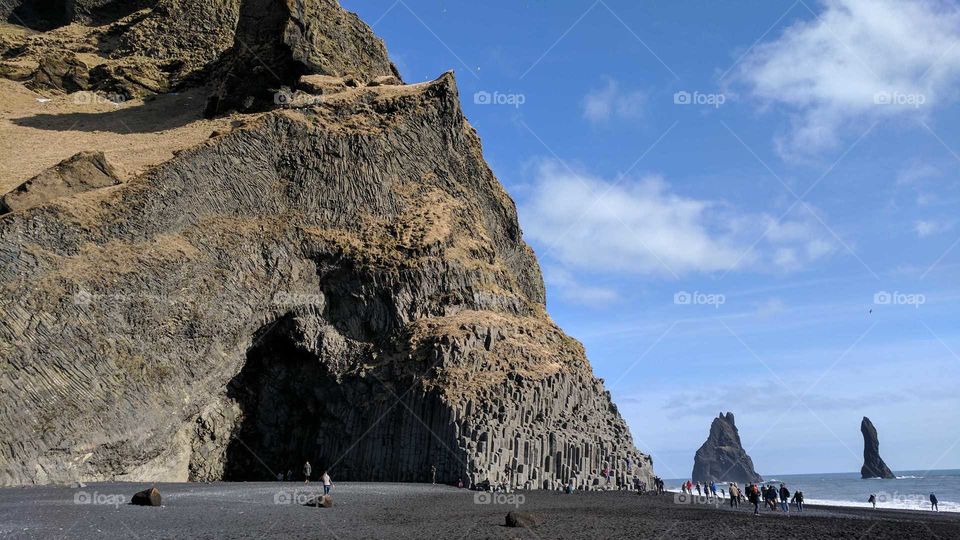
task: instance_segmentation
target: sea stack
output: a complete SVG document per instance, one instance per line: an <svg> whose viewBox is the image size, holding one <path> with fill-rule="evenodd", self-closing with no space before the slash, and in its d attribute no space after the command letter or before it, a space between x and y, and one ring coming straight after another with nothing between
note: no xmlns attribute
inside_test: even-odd
<svg viewBox="0 0 960 540"><path fill-rule="evenodd" d="M743 448L735 422L733 412L722 413L712 421L709 437L696 452L692 477L693 481L704 482L724 482L733 481L742 483L759 482L764 480L754 469L752 461Z"/></svg>
<svg viewBox="0 0 960 540"><path fill-rule="evenodd" d="M879 453L879 444L877 430L868 417L863 417L860 428L864 439L864 463L861 469L861 475L863 479L876 478L892 479L896 478L894 474L881 457Z"/></svg>
<svg viewBox="0 0 960 540"><path fill-rule="evenodd" d="M21 80L39 89L46 53L89 59L118 43L96 67L105 77L133 61L154 66L140 51L162 44L195 53L196 64L159 62L149 72L193 99L195 120L186 125L205 134L204 102L220 128L116 184L104 175L13 206L0 223L0 485L116 480L159 481L269 480L279 471L299 471L307 460L339 481L428 481L435 466L437 483L507 483L536 487L599 481L599 470L631 460L636 477L652 486L652 460L635 449L629 430L600 379L595 377L581 345L552 322L546 310L544 282L534 252L523 240L514 203L484 160L479 136L464 116L453 72L419 84L403 85L381 42L364 23L331 0L212 0L205 2L161 2L110 24L109 40L80 20L64 40L41 33L13 34L0 41L4 61L26 66ZM133 113L143 130L165 130L159 107L177 96L162 95L107 114L117 125L85 150L97 153L131 135L120 118ZM218 23L212 34L180 23L179 5L222 14L187 19ZM43 131L42 139L21 141L24 149L76 138L67 129ZM25 179L45 172L24 159ZM62 100L63 87L46 85L44 91ZM208 46L198 37L217 36Z"/></svg>

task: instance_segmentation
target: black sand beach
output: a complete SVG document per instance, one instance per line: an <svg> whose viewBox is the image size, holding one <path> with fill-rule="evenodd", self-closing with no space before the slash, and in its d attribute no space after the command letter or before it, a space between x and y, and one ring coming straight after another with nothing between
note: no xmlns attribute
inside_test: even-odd
<svg viewBox="0 0 960 540"><path fill-rule="evenodd" d="M309 508L299 504L322 487L292 483L157 484L163 496L162 508L138 507L127 504L131 495L149 484L101 483L75 489L64 487L0 488L0 538L335 538L701 538L960 538L960 514L808 507L803 514L766 513L756 518L746 506L735 512L725 506L677 504L672 494L657 496L623 492L586 492L573 495L539 491L491 495L448 487L419 484L345 483L334 486L334 508ZM519 509L539 516L544 523L531 530L504 527L504 516L515 507L511 503L519 503Z"/></svg>

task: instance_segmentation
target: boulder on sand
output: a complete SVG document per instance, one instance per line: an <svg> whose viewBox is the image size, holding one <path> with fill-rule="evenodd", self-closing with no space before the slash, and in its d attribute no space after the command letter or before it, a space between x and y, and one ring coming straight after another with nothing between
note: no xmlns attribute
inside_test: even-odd
<svg viewBox="0 0 960 540"><path fill-rule="evenodd" d="M106 158L103 152L80 152L35 176L8 193L0 195L0 215L10 212L19 211L38 206L56 198L69 196L99 188L113 186L122 183L117 172Z"/></svg>
<svg viewBox="0 0 960 540"><path fill-rule="evenodd" d="M141 491L133 495L131 502L132 505L161 507L161 495L155 486L151 488Z"/></svg>
<svg viewBox="0 0 960 540"><path fill-rule="evenodd" d="M306 502L304 506L320 507L329 508L333 506L332 496L328 495L317 495Z"/></svg>
<svg viewBox="0 0 960 540"><path fill-rule="evenodd" d="M540 520L532 514L525 512L512 511L507 514L505 520L505 525L508 527L518 527L529 528L538 526L540 524Z"/></svg>

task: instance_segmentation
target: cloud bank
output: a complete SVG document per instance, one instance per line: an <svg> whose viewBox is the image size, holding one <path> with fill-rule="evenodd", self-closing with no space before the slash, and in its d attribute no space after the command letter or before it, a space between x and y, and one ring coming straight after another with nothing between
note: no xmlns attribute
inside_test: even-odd
<svg viewBox="0 0 960 540"><path fill-rule="evenodd" d="M819 15L789 27L775 40L759 45L744 58L736 78L747 86L751 95L769 106L782 106L793 114L791 129L777 140L778 148L783 156L810 155L837 147L845 136L854 137L866 130L870 122L895 117L922 117L934 108L955 99L954 88L960 76L960 46L955 46L960 38L960 15L955 4L934 0L826 0Z"/></svg>

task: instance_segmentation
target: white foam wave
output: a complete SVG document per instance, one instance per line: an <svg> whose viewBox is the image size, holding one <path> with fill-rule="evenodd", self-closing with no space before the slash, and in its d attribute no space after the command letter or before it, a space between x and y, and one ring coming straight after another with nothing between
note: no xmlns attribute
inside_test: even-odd
<svg viewBox="0 0 960 540"><path fill-rule="evenodd" d="M929 502L922 502L918 500L895 500L878 503L877 509L895 509L925 511L930 511L930 506ZM817 505L856 508L872 508L871 504L867 502L806 498L805 503L811 505ZM938 507L941 512L960 512L960 504L952 502L939 501Z"/></svg>

